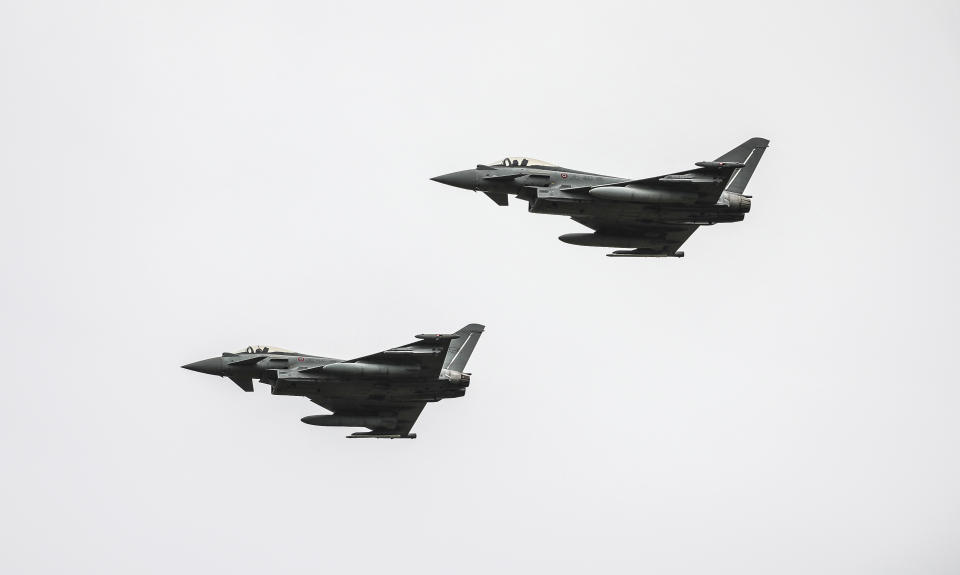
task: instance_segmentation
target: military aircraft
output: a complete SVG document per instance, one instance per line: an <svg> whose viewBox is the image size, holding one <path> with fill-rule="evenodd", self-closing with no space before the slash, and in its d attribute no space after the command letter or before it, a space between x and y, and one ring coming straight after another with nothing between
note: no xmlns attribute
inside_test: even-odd
<svg viewBox="0 0 960 575"><path fill-rule="evenodd" d="M184 365L185 369L228 378L245 391L253 392L253 378L271 386L271 394L303 396L332 413L303 417L302 422L318 426L345 427L366 427L371 431L354 433L348 438L417 438L410 431L427 403L463 396L471 377L464 369L484 329L481 324L470 324L451 334L419 334L415 342L351 360L342 360L298 353L270 346L250 346L240 351Z"/></svg>
<svg viewBox="0 0 960 575"><path fill-rule="evenodd" d="M501 161L435 177L434 181L460 188L481 191L498 205L507 206L510 193L527 202L529 212L570 216L575 221L592 229L593 233L570 233L559 236L560 240L574 245L625 248L606 255L614 257L683 257L684 253L678 250L699 226L743 220L751 205L751 196L744 195L745 189L769 143L765 138L752 138L713 161L696 162L696 169L643 179L618 178L565 168L529 158L509 157Z"/></svg>

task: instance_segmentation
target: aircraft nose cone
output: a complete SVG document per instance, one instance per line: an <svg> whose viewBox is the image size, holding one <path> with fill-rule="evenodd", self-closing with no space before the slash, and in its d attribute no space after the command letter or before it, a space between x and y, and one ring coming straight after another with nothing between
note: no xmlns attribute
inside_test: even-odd
<svg viewBox="0 0 960 575"><path fill-rule="evenodd" d="M465 170L454 172L431 178L434 181L455 187L471 190L476 189L476 170Z"/></svg>
<svg viewBox="0 0 960 575"><path fill-rule="evenodd" d="M216 357L199 361L181 366L182 368L201 373L213 375L223 375L223 362L221 357Z"/></svg>

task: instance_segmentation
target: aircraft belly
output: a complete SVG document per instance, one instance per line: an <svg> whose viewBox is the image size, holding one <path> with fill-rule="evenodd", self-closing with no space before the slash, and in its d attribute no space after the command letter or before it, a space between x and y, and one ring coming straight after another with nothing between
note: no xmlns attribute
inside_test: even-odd
<svg viewBox="0 0 960 575"><path fill-rule="evenodd" d="M464 396L464 389L446 382L432 381L334 381L313 380L292 382L281 380L273 385L273 393L277 395L318 396L338 400L354 400L366 402L371 401L389 403L418 402L431 402L446 398Z"/></svg>
<svg viewBox="0 0 960 575"><path fill-rule="evenodd" d="M651 221L671 220L682 214L690 212L689 208L681 209L660 206L637 204L626 204L622 202L608 202L593 200L549 200L539 199L531 203L529 211L535 213L568 216L591 216L609 218L633 218Z"/></svg>
<svg viewBox="0 0 960 575"><path fill-rule="evenodd" d="M633 220L649 222L674 223L699 223L704 224L741 221L745 218L743 213L732 212L724 206L715 205L694 207L633 204L592 200L570 200L538 199L531 202L529 212L536 213L576 217L595 217L599 219L618 220Z"/></svg>

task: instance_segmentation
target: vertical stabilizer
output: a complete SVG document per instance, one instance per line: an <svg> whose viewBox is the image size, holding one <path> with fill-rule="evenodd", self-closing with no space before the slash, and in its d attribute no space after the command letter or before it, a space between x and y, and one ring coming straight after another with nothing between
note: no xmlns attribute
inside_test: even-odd
<svg viewBox="0 0 960 575"><path fill-rule="evenodd" d="M769 140L762 138L752 138L716 159L717 162L734 162L746 164L735 172L734 172L724 191L730 192L742 195L760 160L765 150L769 145Z"/></svg>
<svg viewBox="0 0 960 575"><path fill-rule="evenodd" d="M485 327L480 324L469 324L454 333L460 337L451 341L445 358L443 368L460 372L464 371L466 365Z"/></svg>

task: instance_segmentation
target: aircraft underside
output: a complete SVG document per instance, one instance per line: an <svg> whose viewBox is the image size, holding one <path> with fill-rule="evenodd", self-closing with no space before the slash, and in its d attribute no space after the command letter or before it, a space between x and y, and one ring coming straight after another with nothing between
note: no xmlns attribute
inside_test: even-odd
<svg viewBox="0 0 960 575"><path fill-rule="evenodd" d="M538 198L529 200L529 211L535 213L579 217L615 217L620 219L634 218L638 221L652 222L708 225L715 223L737 222L744 220L745 214L722 205L672 206L632 204L621 202L600 202L595 200L559 199Z"/></svg>
<svg viewBox="0 0 960 575"><path fill-rule="evenodd" d="M382 402L386 403L409 402L433 402L448 398L461 397L465 395L465 388L445 380L423 381L398 381L394 380L372 381L349 380L327 381L301 379L297 380L282 380L272 383L271 394L296 396L319 397L334 400L358 400L366 402Z"/></svg>

